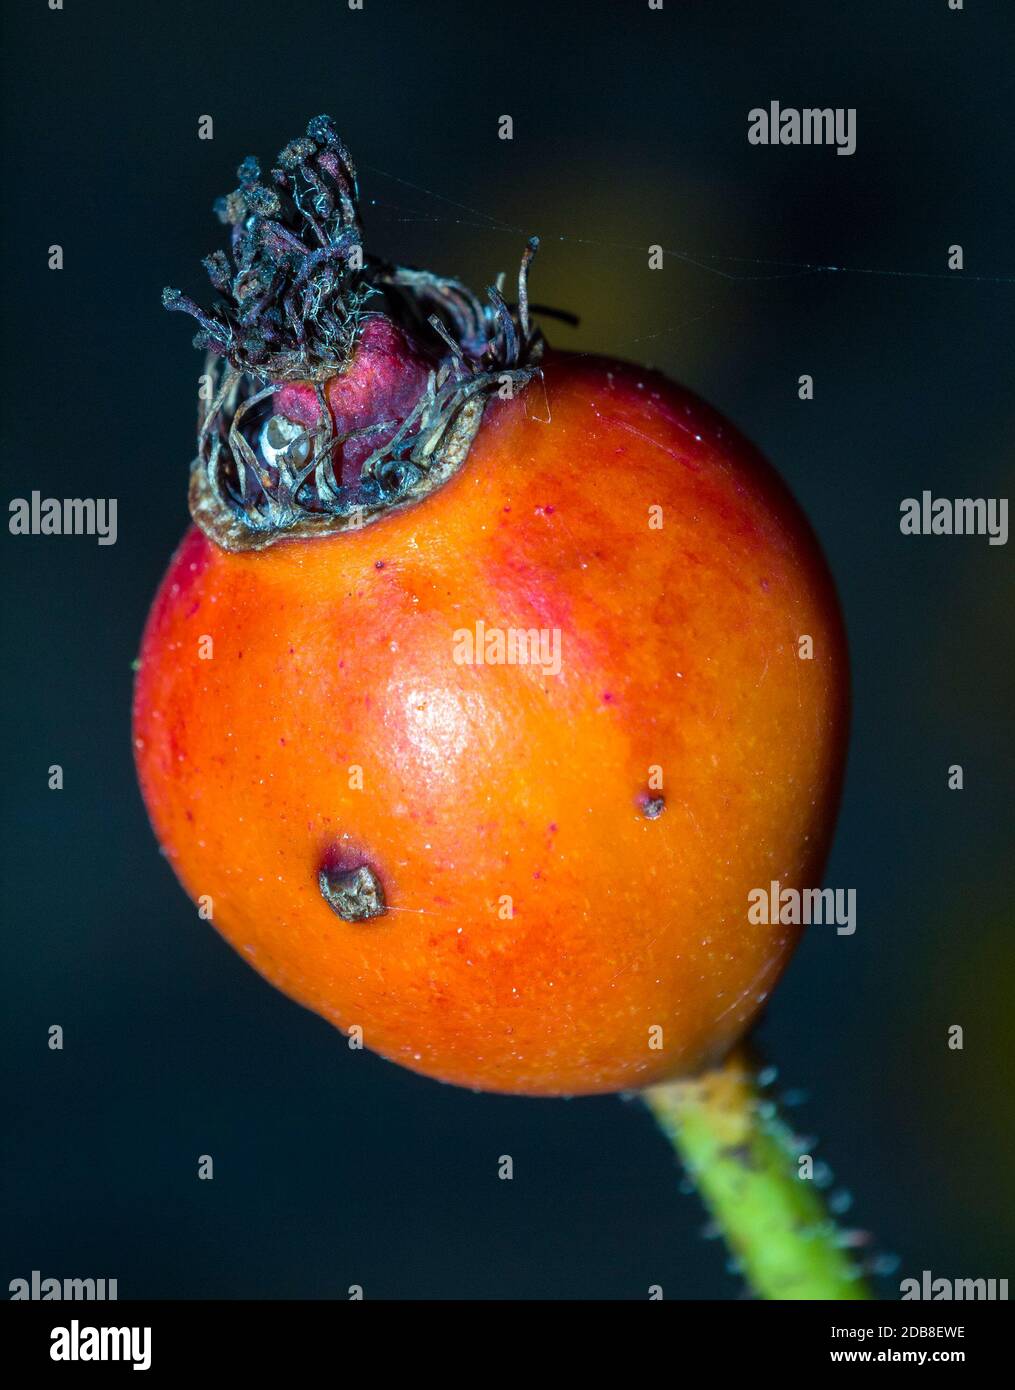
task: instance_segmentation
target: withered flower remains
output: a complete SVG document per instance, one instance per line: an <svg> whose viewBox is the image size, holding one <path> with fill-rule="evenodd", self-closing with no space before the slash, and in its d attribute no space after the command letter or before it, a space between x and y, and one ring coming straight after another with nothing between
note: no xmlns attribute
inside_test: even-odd
<svg viewBox="0 0 1015 1390"><path fill-rule="evenodd" d="M543 342L528 318L527 270L538 241L530 238L520 265L516 304L505 301L502 280L481 300L459 281L386 263L363 252L356 171L330 117L320 116L283 149L266 179L254 157L239 165L239 187L215 205L220 220L231 228L230 252L216 251L202 262L219 297L207 312L174 288L163 292L165 307L190 313L201 326L194 343L208 355L199 404L198 447L191 474L190 507L195 521L215 543L229 550L261 549L288 535L325 534L361 524L434 491L465 459L490 395L519 388L537 371Z"/></svg>

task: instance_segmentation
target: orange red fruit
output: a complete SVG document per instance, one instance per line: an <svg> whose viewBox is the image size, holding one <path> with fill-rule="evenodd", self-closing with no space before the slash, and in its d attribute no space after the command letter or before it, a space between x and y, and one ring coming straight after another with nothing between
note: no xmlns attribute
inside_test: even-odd
<svg viewBox="0 0 1015 1390"><path fill-rule="evenodd" d="M136 685L133 737L141 786L158 839L190 897L210 899L213 925L273 985L391 1060L441 1080L486 1090L548 1095L606 1092L688 1074L723 1056L758 1014L793 950L797 928L748 922L748 892L777 878L785 888L817 885L838 801L847 718L847 659L838 608L822 555L794 502L753 448L711 409L658 375L614 362L552 353L514 400L491 399L463 467L433 494L356 529L231 554L192 528L173 560L147 622Z"/></svg>

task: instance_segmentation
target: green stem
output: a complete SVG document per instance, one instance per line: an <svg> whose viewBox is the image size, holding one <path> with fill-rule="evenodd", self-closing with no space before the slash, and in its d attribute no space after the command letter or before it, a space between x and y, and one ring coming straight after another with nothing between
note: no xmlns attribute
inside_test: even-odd
<svg viewBox="0 0 1015 1390"><path fill-rule="evenodd" d="M785 1300L855 1300L872 1298L813 1179L802 1177L788 1129L772 1114L772 1104L761 1096L750 1062L738 1051L719 1068L693 1080L662 1083L648 1088L641 1094L685 1166L754 1291L763 1298Z"/></svg>

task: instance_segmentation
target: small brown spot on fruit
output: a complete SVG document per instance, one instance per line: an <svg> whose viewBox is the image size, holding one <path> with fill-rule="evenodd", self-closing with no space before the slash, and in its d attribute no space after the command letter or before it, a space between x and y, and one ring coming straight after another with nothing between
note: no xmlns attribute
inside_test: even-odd
<svg viewBox="0 0 1015 1390"><path fill-rule="evenodd" d="M661 795L651 797L643 794L638 800L645 817L652 820L659 818L665 809L665 798Z"/></svg>
<svg viewBox="0 0 1015 1390"><path fill-rule="evenodd" d="M335 913L344 920L350 922L361 922L384 915L387 910L383 887L378 877L368 865L362 864L350 870L322 868L319 872L318 879L322 896Z"/></svg>

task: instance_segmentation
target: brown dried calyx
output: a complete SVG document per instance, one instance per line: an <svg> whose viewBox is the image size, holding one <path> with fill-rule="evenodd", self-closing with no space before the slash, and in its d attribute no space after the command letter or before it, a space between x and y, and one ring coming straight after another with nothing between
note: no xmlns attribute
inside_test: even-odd
<svg viewBox="0 0 1015 1390"><path fill-rule="evenodd" d="M239 187L215 205L220 219L231 228L230 253L216 252L203 262L219 298L207 312L177 290L163 291L165 307L190 313L201 325L194 344L208 354L199 407L198 449L191 471L190 504L194 521L225 550L261 549L286 536L327 534L363 524L392 508L418 500L441 485L464 461L491 393L518 389L537 372L543 340L528 318L527 271L538 240L530 238L520 265L516 305L505 302L500 281L482 301L458 281L381 262L363 252L355 168L329 117L312 119L305 137L286 145L266 180L253 157L239 165Z"/></svg>

